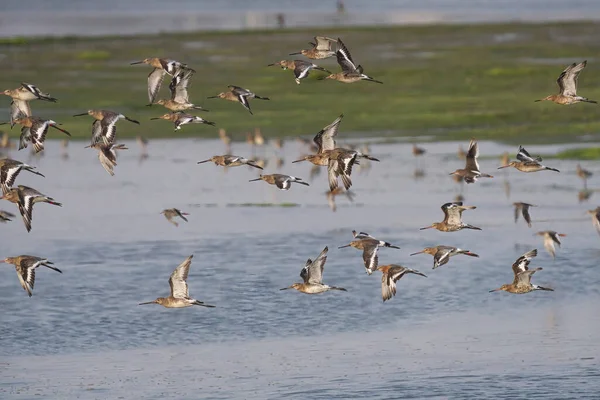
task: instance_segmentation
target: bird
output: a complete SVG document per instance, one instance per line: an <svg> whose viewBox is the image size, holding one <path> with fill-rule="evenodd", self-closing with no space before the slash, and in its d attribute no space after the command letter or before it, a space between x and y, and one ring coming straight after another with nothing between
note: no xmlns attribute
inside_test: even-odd
<svg viewBox="0 0 600 400"><path fill-rule="evenodd" d="M391 244L391 243L379 240L369 235L362 232L356 235L354 230L352 235L355 235L355 239L346 245L338 247L339 249L348 247L352 247L363 251L363 260L367 275L371 275L377 268L378 264L378 249L381 247L385 247L397 249L401 248Z"/></svg>
<svg viewBox="0 0 600 400"><path fill-rule="evenodd" d="M555 243L559 248L561 244L559 237L565 237L568 235L549 230L547 231L541 231L534 234L538 236L542 236L544 240L544 246L548 253L555 259L555 254L556 250L555 247Z"/></svg>
<svg viewBox="0 0 600 400"><path fill-rule="evenodd" d="M421 254L429 254L433 256L433 269L446 264L450 259L450 257L460 254L462 254L473 257L479 257L479 255L471 252L469 250L465 250L451 246L439 245L434 247L427 247L422 251L410 254L410 256Z"/></svg>
<svg viewBox="0 0 600 400"><path fill-rule="evenodd" d="M419 147L415 144L413 144L412 148L412 152L413 156L417 157L421 156L426 153L426 151L424 148L420 147Z"/></svg>
<svg viewBox="0 0 600 400"><path fill-rule="evenodd" d="M233 85L228 86L229 90L228 92L222 92L215 96L209 96L208 99L217 98L226 99L224 100L239 102L248 110L251 115L253 115L248 99L252 99L253 98L263 100L271 100L267 97L263 97L259 96L249 90Z"/></svg>
<svg viewBox="0 0 600 400"><path fill-rule="evenodd" d="M253 161L243 157L232 155L215 155L209 159L197 162L199 164L210 162L214 162L216 166L230 167L234 167L244 165L248 165L252 167L257 168L262 170L263 168L257 164Z"/></svg>
<svg viewBox="0 0 600 400"><path fill-rule="evenodd" d="M577 82L579 74L587 66L587 60L580 63L573 63L566 68L560 75L557 80L557 83L559 87L559 93L551 95L539 100L534 100L537 102L548 100L561 105L568 105L581 102L594 103L598 102L578 95L577 94Z"/></svg>
<svg viewBox="0 0 600 400"><path fill-rule="evenodd" d="M532 226L531 221L529 210L530 207L535 207L537 206L531 204L520 202L515 202L514 204L513 202L514 210L514 216L515 224L518 220L520 214L522 213L524 219L529 227L531 227Z"/></svg>
<svg viewBox="0 0 600 400"><path fill-rule="evenodd" d="M593 174L592 172L581 167L582 166L578 163L576 168L576 172L579 177L583 180L584 184L584 188L587 188L587 179L591 177Z"/></svg>
<svg viewBox="0 0 600 400"><path fill-rule="evenodd" d="M20 282L22 287L27 293L29 297L31 297L35 281L35 269L40 266L44 266L57 272L62 273L61 269L54 267L52 262L45 258L41 258L36 256L24 255L14 257L8 257L0 261L1 262L14 265Z"/></svg>
<svg viewBox="0 0 600 400"><path fill-rule="evenodd" d="M179 224L175 221L174 220L175 217L179 217L185 221L186 222L188 222L188 220L185 216L191 215L189 213L183 212L176 208L169 208L171 209L166 209L162 211L161 212L169 222L178 227Z"/></svg>
<svg viewBox="0 0 600 400"><path fill-rule="evenodd" d="M332 150L327 150L329 155L328 164L328 178L330 190L335 190L338 186L337 178L340 177L345 188L347 191L352 185L351 176L353 164L357 164L357 158L365 158L369 160L378 162L380 160L357 150L353 150L342 148L336 148Z"/></svg>
<svg viewBox="0 0 600 400"><path fill-rule="evenodd" d="M130 65L142 64L148 64L154 68L148 76L148 93L149 103L154 103L160 89L162 82L164 79L165 74L169 74L170 76L175 77L186 71L195 71L186 66L188 65L174 60L163 58L147 58L143 60L130 63Z"/></svg>
<svg viewBox="0 0 600 400"><path fill-rule="evenodd" d="M94 119L92 126L92 135L91 144L93 145L101 140L106 146L114 142L116 138L116 124L120 119L124 119L128 121L139 125L141 123L120 113L108 110L90 109L87 112L73 115L73 117L91 115Z"/></svg>
<svg viewBox="0 0 600 400"><path fill-rule="evenodd" d="M452 232L461 230L466 228L467 229L480 230L482 229L466 223L461 220L463 210L476 209L476 206L463 206L463 202L450 202L442 205L441 208L444 213L445 217L442 222L436 222L426 227L420 228L420 230L434 228L443 232Z"/></svg>
<svg viewBox="0 0 600 400"><path fill-rule="evenodd" d="M519 146L519 150L517 156L518 161L512 161L505 165L498 167L500 169L509 167L513 167L518 170L522 172L535 172L545 170L560 172L558 169L547 167L541 164L542 158L538 156L534 158L521 146Z"/></svg>
<svg viewBox="0 0 600 400"><path fill-rule="evenodd" d="M44 175L37 171L36 172L36 167L26 164L16 160L6 158L4 159L0 159L0 186L3 194L6 194L14 184L17 177L22 170L28 171L39 176L44 177Z"/></svg>
<svg viewBox="0 0 600 400"><path fill-rule="evenodd" d="M279 290L295 289L303 293L310 294L316 294L325 292L331 290L348 291L344 288L323 284L322 280L324 268L327 258L328 247L325 247L314 261L309 258L302 269L300 275L303 280L303 283L294 283L290 286Z"/></svg>
<svg viewBox="0 0 600 400"><path fill-rule="evenodd" d="M118 144L112 143L106 144L100 141L93 144L87 146L84 148L92 148L98 151L98 158L101 164L106 171L112 176L114 176L113 168L117 165L116 158L116 150L127 150L128 148L123 144Z"/></svg>
<svg viewBox="0 0 600 400"><path fill-rule="evenodd" d="M15 215L9 212L2 210L0 210L0 221L1 223L5 223L13 220L11 219L16 217L15 216Z"/></svg>
<svg viewBox="0 0 600 400"><path fill-rule="evenodd" d="M519 257L512 266L514 277L513 284L503 284L499 289L490 290L490 292L503 291L515 294L521 294L528 293L535 290L553 291L553 289L536 285L531 283L531 276L536 272L542 270L541 267L530 269L528 267L532 259L537 256L537 249L533 249Z"/></svg>
<svg viewBox="0 0 600 400"><path fill-rule="evenodd" d="M599 235L600 235L600 207L598 207L590 211L588 209L587 214L591 215L593 225Z"/></svg>
<svg viewBox="0 0 600 400"><path fill-rule="evenodd" d="M337 49L336 53L337 61L343 71L337 73L331 74L322 78L323 79L329 79L336 80L343 83L352 83L364 80L381 84L384 83L370 77L363 73L363 67L360 65L356 66L348 50L342 41L338 37L337 44Z"/></svg>
<svg viewBox="0 0 600 400"><path fill-rule="evenodd" d="M476 182L478 178L482 177L489 178L493 178L493 176L486 174L480 172L479 165L477 159L479 156L479 152L478 143L473 139L471 139L467 153L466 158L466 164L464 169L458 169L449 175L457 175L462 177L467 184Z"/></svg>
<svg viewBox="0 0 600 400"><path fill-rule="evenodd" d="M382 272L382 282L381 286L382 290L382 298L384 302L390 299L396 295L396 282L404 276L410 273L422 276L427 277L426 275L416 270L404 267L400 265L394 264L386 265L377 267L377 271L378 270Z"/></svg>
<svg viewBox="0 0 600 400"><path fill-rule="evenodd" d="M175 127L174 131L180 130L182 125L194 123L199 123L213 126L217 125L214 122L208 121L198 116L194 116L186 113L180 112L170 112L172 113L167 113L159 117L149 118L152 120L161 120L159 119L170 121L174 123Z"/></svg>
<svg viewBox="0 0 600 400"><path fill-rule="evenodd" d="M62 204L32 188L20 185L16 188L12 188L0 198L17 204L27 230L29 233L31 230L31 226L33 207L37 202L45 202L57 206L62 207Z"/></svg>
<svg viewBox="0 0 600 400"><path fill-rule="evenodd" d="M190 255L174 270L169 279L170 291L170 297L160 297L154 300L154 301L139 303L139 305L152 304L158 304L168 308L182 308L196 305L205 307L214 308L214 305L210 305L198 300L189 297L189 291L187 281L190 266L193 255Z"/></svg>
<svg viewBox="0 0 600 400"><path fill-rule="evenodd" d="M69 132L57 126L57 122L51 120L47 120L33 116L26 116L23 114L19 114L18 117L13 120L14 123L22 126L20 138L19 149L20 150L28 147L28 141L32 143L35 153L41 152L44 148L44 144L49 127L52 127L66 134L66 135L71 136ZM0 123L1 126L6 123Z"/></svg>
<svg viewBox="0 0 600 400"><path fill-rule="evenodd" d="M189 85L190 78L194 75L195 71L187 68L184 73L180 73L172 78L169 88L171 95L170 99L161 99L147 105L148 106L155 104L163 105L166 108L173 112L180 111L184 111L189 109L193 109L203 111L210 111L208 110L189 102L189 97L187 89Z"/></svg>
<svg viewBox="0 0 600 400"><path fill-rule="evenodd" d="M300 178L292 176L281 174L276 174L264 175L260 174L258 178L250 180L248 182L258 181L262 180L272 185L276 185L279 189L284 191L289 190L292 182L308 186L310 185L305 182Z"/></svg>
<svg viewBox="0 0 600 400"><path fill-rule="evenodd" d="M352 234L354 238L358 240L368 238L374 238L373 236L368 233L361 231L359 232L355 230L352 230Z"/></svg>
<svg viewBox="0 0 600 400"><path fill-rule="evenodd" d="M312 45L312 49L305 49L298 52L291 53L288 55L297 55L301 54L310 59L322 59L332 57L337 53L332 49L332 44L337 42L337 40L328 37L320 36L314 36L314 43L310 42L309 44Z"/></svg>
<svg viewBox="0 0 600 400"><path fill-rule="evenodd" d="M266 66L280 66L284 70L289 69L293 71L295 76L295 81L298 85L301 83L301 79L306 78L311 70L317 70L325 72L330 74L332 72L315 64L307 61L299 60L282 60L275 63L269 64Z"/></svg>
<svg viewBox="0 0 600 400"><path fill-rule="evenodd" d="M40 100L52 102L57 102L56 98L52 97L48 94L44 93L35 85L26 83L21 83L21 86L15 89L8 89L3 91L2 94L12 97L10 119L11 128L14 126L15 120L21 114L28 116L32 116L31 109L28 101L39 99Z"/></svg>
<svg viewBox="0 0 600 400"><path fill-rule="evenodd" d="M340 123L344 117L344 114L340 114L334 121L320 130L313 139L313 141L317 148L316 154L304 156L303 158L294 161L291 163L296 163L304 161L309 161L315 165L322 166L328 165L329 155L329 151L330 151L336 148L335 138L338 132Z"/></svg>

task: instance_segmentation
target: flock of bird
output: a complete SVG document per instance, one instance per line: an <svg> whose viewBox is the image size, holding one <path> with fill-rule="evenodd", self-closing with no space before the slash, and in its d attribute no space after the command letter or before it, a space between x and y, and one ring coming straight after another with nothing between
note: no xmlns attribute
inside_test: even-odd
<svg viewBox="0 0 600 400"><path fill-rule="evenodd" d="M146 64L153 67L147 81L149 105L157 104L166 107L170 112L155 118L173 122L176 131L184 125L194 123L211 125L215 123L185 112L189 110L209 111L190 102L187 89L195 71L182 62L161 58L148 58L131 64ZM343 114L318 132L313 139L317 151L292 162L310 161L316 168L327 166L329 193L339 192L338 178L347 192L353 184L351 178L353 166L366 162L379 160L357 149L337 147L336 139ZM330 79L345 83L353 83L363 80L370 82L383 83L364 74L362 65L356 65L342 40L316 36L311 48L296 53L315 60L336 56L341 72L333 73L311 62L303 60L283 60L269 65L293 70L298 85L312 69L330 74L318 79ZM31 143L35 153L44 150L44 141L50 127L71 136L54 121L41 119L32 115L30 102L36 100L54 102L58 101L34 85L23 83L20 87L2 92L12 98L9 125L22 125L19 151ZM33 206L41 201L57 206L63 206L52 198L32 188L21 185L14 187L15 181L22 170L44 177L35 167L13 159L0 159L0 185L4 199L16 204L28 232L32 229ZM376 271L382 272L381 289L384 303L396 294L396 281L408 274L427 276L419 271L395 264L379 265L378 250L383 247L400 249L365 232L353 231L353 241L339 248L352 247L362 251L364 266L368 275ZM117 156L116 151L127 149L124 145L116 143L116 123L122 119L139 125L136 120L117 112L105 110L89 110L74 116L93 116L90 148L97 150L100 163L109 174L113 176ZM207 307L214 307L189 296L187 278L193 255L189 256L172 273L169 280L170 296L139 304L159 304L170 309L197 305ZM295 289L308 295L333 290L343 291L347 289L323 284L323 274L328 251L326 246L315 260L308 259L299 274L303 281L282 289ZM529 264L538 252L533 249L519 257L513 264L513 282L494 290L520 294L537 290L552 291L553 289L532 284L531 276L542 268L529 268ZM547 100L564 106L580 102L597 103L577 94L577 77L586 65L585 61L566 67L557 80L560 92L535 101ZM35 279L35 270L42 265L61 273L48 259L24 255L3 259L5 263L14 264L22 287L31 297ZM482 230L462 221L463 212L477 207L464 205L461 200L441 205L445 219L420 229L434 228L443 232L455 232L463 229ZM494 178L489 174L481 172L478 163L479 151L478 142L472 139L465 155L466 166L449 174L468 184L477 182L478 178ZM498 168L512 167L522 172L560 171L542 164L542 157L532 157L525 148L519 147L516 161L507 162ZM450 246L438 245L410 255L427 254L433 256L433 269L447 264L454 255L479 256L471 251ZM238 102L252 115L249 99L270 100L241 87L231 85L228 91L209 97ZM254 160L229 154L214 156L197 164L212 162L221 167L247 166L262 170L262 166ZM260 175L251 181L263 181L282 190L290 190L292 183L309 186L302 178L281 174ZM556 245L560 246L563 234L552 231L543 231L536 234L544 237L544 247L554 258ZM530 207L536 206L526 203L515 203L515 223L521 214L531 228ZM174 208L161 211L167 220L177 226L176 216L187 222L187 213ZM157 99L165 75L170 75L170 99ZM600 207L588 212L593 216L596 229L600 232ZM1 211L0 221L5 222L15 215ZM578 174L587 178L592 174L578 167ZM425 151L414 146L414 155L421 155Z"/></svg>

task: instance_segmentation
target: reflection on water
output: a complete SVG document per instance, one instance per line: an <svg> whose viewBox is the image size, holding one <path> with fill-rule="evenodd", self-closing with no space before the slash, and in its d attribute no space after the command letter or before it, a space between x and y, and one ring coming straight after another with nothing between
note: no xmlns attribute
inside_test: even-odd
<svg viewBox="0 0 600 400"><path fill-rule="evenodd" d="M445 233L418 229L441 216L440 205L453 199L457 188L447 175L464 163L455 157L456 143L428 144L421 164L427 175L417 182L412 178L410 144L371 144L370 153L381 160L363 174L354 171L351 203L347 192L336 196L337 212L330 210L326 172L314 177L310 187L293 187L284 193L272 186L247 183L256 173L245 168L201 168L196 162L224 152L222 141L158 140L149 142L148 157L141 165L137 151L120 153L115 177L109 177L83 143L70 142L68 160L62 160L59 141L48 142L45 157L33 161L46 178L23 174L17 180L63 201L63 208L36 207L32 232L27 234L19 217L1 226L0 257L27 254L47 256L65 273L39 270L33 298L26 297L11 266L0 268L0 355L0 398L140 398L145 397L210 398L358 398L379 399L403 397L416 398L549 398L559 392L581 397L599 392L598 362L600 326L595 305L600 299L600 241L586 212L592 206L575 201L581 184L572 180L576 162L555 160L562 174L509 172L504 176L462 187L476 210L470 211L469 221L484 231ZM428 278L399 281L397 296L382 304L380 275L366 276L360 252L335 249L351 240L351 229L368 232L400 245L401 249L379 253L380 264L398 263L426 272ZM511 265L520 254L543 245L533 231L552 230L569 234L555 260L542 250L531 266L544 268L535 275L535 282L556 291L521 295L487 292L512 279ZM156 306L138 307L136 303L167 294L166 278L182 259L194 253L188 281L192 295L218 308L170 310ZM299 268L326 245L330 248L326 269L327 280L346 288L349 292L311 296L277 290L298 279ZM470 249L481 258L462 257L431 272L430 258L417 259L409 254L440 243ZM504 192L505 178L514 193L525 193L536 205L533 230L514 222L513 207ZM280 149L265 145L264 156L295 160L306 148L290 140ZM191 212L190 222L174 229L159 212L174 207ZM313 165L286 161L280 172L306 178ZM481 141L482 156L515 149ZM233 154L249 156L252 150L246 143L231 143ZM497 158L480 160L482 170L493 170L498 162ZM561 146L536 147L535 152L552 153ZM14 205L4 201L0 208L14 212ZM12 152L12 158L27 158L26 152ZM273 173L276 167L273 160L264 173Z"/></svg>

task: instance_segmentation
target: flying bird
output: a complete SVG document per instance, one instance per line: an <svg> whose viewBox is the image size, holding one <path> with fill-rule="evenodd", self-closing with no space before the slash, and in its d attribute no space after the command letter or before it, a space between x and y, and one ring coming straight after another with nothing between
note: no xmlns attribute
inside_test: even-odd
<svg viewBox="0 0 600 400"><path fill-rule="evenodd" d="M325 265L327 258L328 247L325 247L314 261L309 258L302 269L300 275L303 280L303 283L294 283L288 287L279 290L295 289L303 293L310 294L317 294L332 290L346 291L346 289L340 287L330 286L322 283L322 279Z"/></svg>
<svg viewBox="0 0 600 400"><path fill-rule="evenodd" d="M537 256L537 248L524 254L518 258L512 266L514 277L513 284L503 284L499 289L490 290L490 292L500 291L504 291L515 294L521 294L528 293L535 290L553 291L553 289L531 284L531 277L536 272L542 270L541 267L530 269L528 267L532 259Z"/></svg>
<svg viewBox="0 0 600 400"><path fill-rule="evenodd" d="M557 80L557 83L559 87L559 93L551 95L539 100L535 100L536 102L548 100L560 105L568 105L581 102L594 103L598 102L578 95L577 94L577 83L580 72L584 69L588 62L584 60L581 64L574 63L570 65L562 72Z"/></svg>

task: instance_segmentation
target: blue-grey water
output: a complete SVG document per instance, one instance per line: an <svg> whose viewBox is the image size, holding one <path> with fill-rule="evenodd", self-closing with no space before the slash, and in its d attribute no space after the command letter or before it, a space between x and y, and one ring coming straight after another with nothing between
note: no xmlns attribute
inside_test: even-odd
<svg viewBox="0 0 600 400"><path fill-rule="evenodd" d="M121 153L112 178L100 166L93 150L83 149L84 143L70 143L68 160L62 158L58 142L49 141L45 157L32 161L47 178L21 172L18 183L32 186L64 203L62 208L40 203L35 206L32 232L27 233L20 218L0 226L0 257L28 254L48 257L64 274L39 268L33 297L29 298L19 285L13 266L0 264L0 399L67 398L94 399L138 398L219 399L338 399L453 398L502 399L595 398L600 392L600 320L597 305L600 300L600 239L585 211L598 206L600 162L587 162L582 165L596 173L590 180L591 198L581 204L577 198L583 184L574 173L576 162L547 159L545 163L562 171L531 174L498 170L499 157L481 159L481 169L496 176L462 188L466 203L478 209L464 212L464 220L484 230L445 233L418 229L442 218L441 204L452 200L461 189L447 174L464 163L456 157L457 143L424 144L427 154L416 163L407 143L383 143L374 139L370 152L382 161L354 171L354 203L340 195L335 213L327 206L325 171L310 181L311 187L295 185L285 193L263 182L247 182L258 173L245 167L227 169L195 162L225 151L220 140L151 140L148 159L140 160L136 142L125 142L130 149ZM380 264L397 263L421 270L429 277L407 276L398 282L398 295L384 304L381 299L380 274L366 275L359 250L336 248L350 242L352 229L367 231L402 248L380 250ZM165 309L157 305L136 305L168 294L168 278L173 269L189 254L195 254L188 279L191 295L218 308ZM330 248L323 281L349 290L312 296L279 289L301 280L299 273L307 258L314 258L326 244ZM487 292L513 280L511 266L517 257L534 247L540 249L531 266L544 268L532 278L536 283L556 290L518 295ZM307 150L291 139L280 152L268 145L256 151L270 159L265 172L281 172L309 179L310 165L289 163ZM433 271L431 256L409 254L436 244L456 245L480 254L480 258L455 256L448 264ZM553 261L534 232L548 229L567 234ZM533 202L533 228L513 221L513 201ZM192 214L178 228L168 223L159 212L173 206ZM480 142L481 155L496 155L516 149L491 142ZM531 153L550 154L566 146L533 146ZM248 207L248 203L295 203L297 207ZM248 144L234 143L234 154L251 155ZM0 209L16 212L15 205L0 200ZM11 157L27 161L27 152L12 152ZM276 155L286 160L280 171L275 166ZM422 179L413 178L416 168L426 171Z"/></svg>
<svg viewBox="0 0 600 400"><path fill-rule="evenodd" d="M353 0L342 0L345 9L341 12L337 10L337 1L309 0L300 1L244 0L128 0L79 1L75 0L3 0L0 18L0 37L20 36L109 35L122 35L205 30L231 30L276 28L280 26L280 14L284 19L284 27L309 27L438 23L519 21L596 20L600 17L600 3L596 0L504 0L500 1L480 0L381 0L375 1Z"/></svg>

